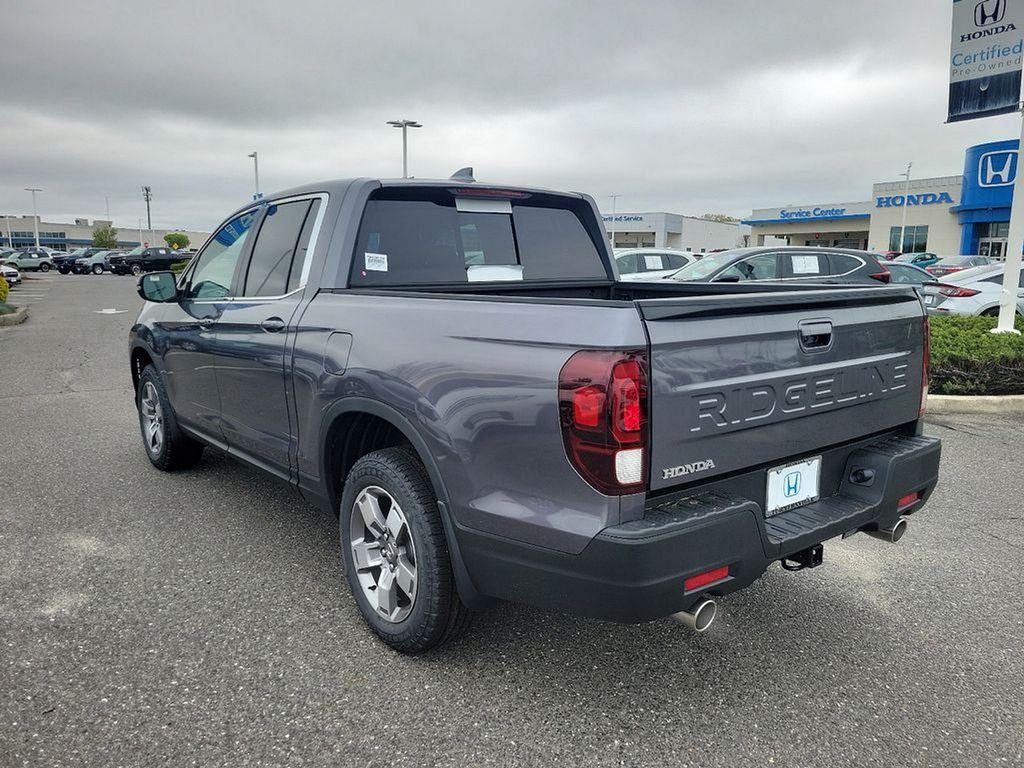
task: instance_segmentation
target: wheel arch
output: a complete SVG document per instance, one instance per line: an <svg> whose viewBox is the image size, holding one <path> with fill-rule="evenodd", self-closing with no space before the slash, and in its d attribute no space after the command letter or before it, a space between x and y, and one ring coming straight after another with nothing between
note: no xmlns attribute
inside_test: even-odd
<svg viewBox="0 0 1024 768"><path fill-rule="evenodd" d="M451 514L451 503L442 475L426 441L407 418L392 407L380 401L361 397L349 397L336 402L327 409L321 424L319 439L319 465L324 493L337 515L344 484L342 474L345 461L350 467L361 455L393 445L408 444L425 467L436 497L460 597L467 606L480 611L492 602L479 593L474 585L463 560ZM353 428L363 430L363 434L354 434L348 431ZM335 455L339 448L344 452L340 455Z"/></svg>

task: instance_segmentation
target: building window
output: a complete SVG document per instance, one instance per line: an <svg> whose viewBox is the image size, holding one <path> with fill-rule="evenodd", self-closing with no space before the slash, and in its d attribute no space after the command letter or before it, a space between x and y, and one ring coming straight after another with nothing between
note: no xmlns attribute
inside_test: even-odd
<svg viewBox="0 0 1024 768"><path fill-rule="evenodd" d="M1008 238L1009 222L988 222L977 225L977 233L979 237L986 238Z"/></svg>
<svg viewBox="0 0 1024 768"><path fill-rule="evenodd" d="M889 250L893 252L907 253L920 252L926 252L927 246L928 225L904 227L902 248L900 245L900 226L891 227L890 234Z"/></svg>

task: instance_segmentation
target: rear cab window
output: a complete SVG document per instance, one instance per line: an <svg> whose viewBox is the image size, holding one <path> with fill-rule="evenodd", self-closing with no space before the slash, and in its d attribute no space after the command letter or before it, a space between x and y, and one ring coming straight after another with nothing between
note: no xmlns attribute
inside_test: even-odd
<svg viewBox="0 0 1024 768"><path fill-rule="evenodd" d="M506 281L610 279L595 238L601 235L588 230L585 221L594 218L589 205L583 198L509 191L507 198L484 188L469 190L464 195L445 188L384 188L377 191L367 202L359 228L349 279L351 288ZM456 200L478 201L479 205L456 205Z"/></svg>

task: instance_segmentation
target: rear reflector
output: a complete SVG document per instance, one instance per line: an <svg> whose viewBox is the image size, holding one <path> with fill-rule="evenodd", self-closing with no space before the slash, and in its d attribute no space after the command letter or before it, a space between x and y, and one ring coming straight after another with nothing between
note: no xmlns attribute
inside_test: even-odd
<svg viewBox="0 0 1024 768"><path fill-rule="evenodd" d="M711 584L723 580L729 576L729 566L723 566L685 579L684 584L684 590L688 592Z"/></svg>
<svg viewBox="0 0 1024 768"><path fill-rule="evenodd" d="M913 505L919 500L920 496L921 495L917 492L905 495L898 501L898 512Z"/></svg>

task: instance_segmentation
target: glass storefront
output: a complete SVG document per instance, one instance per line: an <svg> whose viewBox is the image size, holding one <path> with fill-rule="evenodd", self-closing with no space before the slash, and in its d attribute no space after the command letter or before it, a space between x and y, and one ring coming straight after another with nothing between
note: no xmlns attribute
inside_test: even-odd
<svg viewBox="0 0 1024 768"><path fill-rule="evenodd" d="M897 226L891 227L890 232L889 251L902 253L925 252L927 249L928 225L911 226L909 225L904 228ZM901 229L903 229L903 242L901 247L900 240Z"/></svg>

